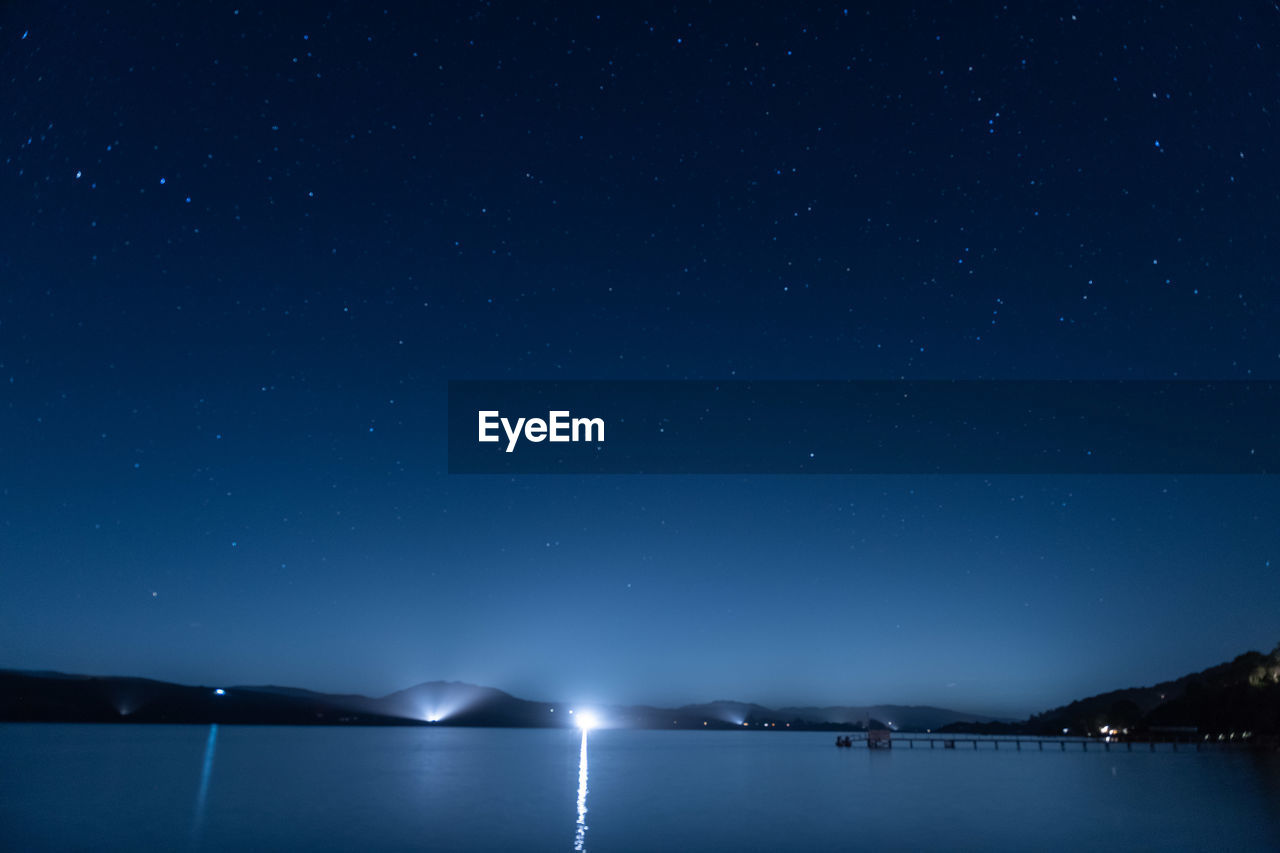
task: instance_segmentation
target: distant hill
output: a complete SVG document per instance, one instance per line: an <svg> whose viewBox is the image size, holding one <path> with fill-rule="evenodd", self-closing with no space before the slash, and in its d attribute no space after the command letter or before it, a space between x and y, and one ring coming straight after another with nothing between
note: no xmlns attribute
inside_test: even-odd
<svg viewBox="0 0 1280 853"><path fill-rule="evenodd" d="M1030 718L1027 725L1034 730L1060 731L1065 727L1078 732L1095 731L1102 725L1143 730L1153 727L1193 727L1205 732L1233 731L1280 732L1280 644L1269 655L1251 651L1222 664L1148 687L1133 687L1096 695Z"/></svg>
<svg viewBox="0 0 1280 853"><path fill-rule="evenodd" d="M455 682L429 682L380 697L324 693L284 686L188 686L144 679L0 670L0 721L120 722L403 725L443 724L464 726L569 727L575 726L571 705L521 699L493 688ZM594 709L611 727L713 729L753 727L855 731L884 719L899 728L930 728L955 720L985 721L991 718L938 708L906 706L854 706L772 709L756 704L722 701L669 709L643 705L605 706Z"/></svg>
<svg viewBox="0 0 1280 853"><path fill-rule="evenodd" d="M138 678L84 676L0 670L0 721L214 723L309 724L320 723L396 724L401 721L377 711L354 707L342 698L307 692L250 688L221 688L183 685Z"/></svg>
<svg viewBox="0 0 1280 853"><path fill-rule="evenodd" d="M881 720L897 729L912 731L932 729L954 722L988 723L997 721L993 717L975 714L969 714L932 706L886 705L868 706L841 706L786 708L780 709L779 714L794 716L799 719L828 721L834 723L858 722L865 725L868 720Z"/></svg>
<svg viewBox="0 0 1280 853"><path fill-rule="evenodd" d="M1180 678L1145 687L1131 687L1099 694L1038 714L1021 723L950 724L946 730L994 734L1058 734L1065 730L1072 734L1096 734L1103 725L1142 734L1165 729L1194 729L1203 733L1249 732L1280 735L1280 644L1269 655L1250 650L1232 660Z"/></svg>
<svg viewBox="0 0 1280 853"><path fill-rule="evenodd" d="M929 706L886 705L860 706L787 707L772 709L759 705L727 701L718 702L685 706L675 710L688 716L729 722L739 725L743 722L762 721L776 722L793 727L841 727L865 729L871 721L880 721L902 730L926 730L954 722L990 722L996 718Z"/></svg>
<svg viewBox="0 0 1280 853"><path fill-rule="evenodd" d="M60 673L0 670L0 721L394 725L433 725L571 728L575 723L571 705L522 699L493 688L455 682L429 682L380 697L320 693L286 686L191 686L138 678L70 675ZM607 725L620 728L703 729L763 728L852 731L887 723L900 730L1043 734L1093 734L1103 725L1143 732L1168 727L1193 727L1203 732L1249 731L1261 734L1280 734L1280 645L1268 655L1250 651L1227 663L1149 687L1133 687L1089 697L1015 723L937 707L886 705L769 708L758 704L723 701L667 708L639 705L594 708Z"/></svg>

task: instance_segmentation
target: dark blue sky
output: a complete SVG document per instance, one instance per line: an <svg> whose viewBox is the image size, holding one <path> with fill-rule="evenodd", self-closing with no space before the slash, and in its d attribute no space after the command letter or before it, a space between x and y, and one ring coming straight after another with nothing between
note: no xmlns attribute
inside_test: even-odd
<svg viewBox="0 0 1280 853"><path fill-rule="evenodd" d="M1270 3L1027 7L965 4L886 8L720 4L639 8L465 4L123 4L106 8L19 2L0 7L0 236L0 664L211 683L275 683L379 693L437 677L491 684L525 696L590 701L922 702L1022 714L1093 692L1171 677L1280 640L1280 485L1266 477L452 477L445 474L444 382L459 378L1248 378L1280 379L1276 262L1279 15Z"/></svg>

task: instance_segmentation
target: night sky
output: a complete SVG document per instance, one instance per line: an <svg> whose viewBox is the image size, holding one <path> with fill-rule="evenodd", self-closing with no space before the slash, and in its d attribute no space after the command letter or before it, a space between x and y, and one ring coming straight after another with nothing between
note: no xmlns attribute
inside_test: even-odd
<svg viewBox="0 0 1280 853"><path fill-rule="evenodd" d="M0 665L214 684L272 683L381 694L429 679L465 679L529 697L589 702L930 703L980 712L1025 714L1096 692L1177 676L1280 641L1280 480L1274 477L1154 476L448 476L445 467L445 390L448 379L1280 379L1276 222L1280 222L1280 13L1271 2L881 6L746 4L177 3L71 4L10 2L0 18Z"/></svg>

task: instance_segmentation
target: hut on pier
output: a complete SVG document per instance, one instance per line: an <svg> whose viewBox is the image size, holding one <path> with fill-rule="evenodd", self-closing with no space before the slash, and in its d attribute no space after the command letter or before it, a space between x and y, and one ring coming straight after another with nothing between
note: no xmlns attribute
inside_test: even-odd
<svg viewBox="0 0 1280 853"><path fill-rule="evenodd" d="M891 730L884 727L873 727L868 729L867 738L867 746L871 749L886 749L891 748L892 744L891 735Z"/></svg>

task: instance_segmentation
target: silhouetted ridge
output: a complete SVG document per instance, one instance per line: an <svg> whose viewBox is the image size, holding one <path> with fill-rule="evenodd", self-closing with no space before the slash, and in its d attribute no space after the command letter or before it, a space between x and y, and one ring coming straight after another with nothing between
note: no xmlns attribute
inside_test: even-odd
<svg viewBox="0 0 1280 853"><path fill-rule="evenodd" d="M286 686L190 686L139 678L70 675L61 673L0 670L0 721L405 725L432 725L566 728L575 726L572 705L522 699L494 688L459 682L428 682L378 697L349 694L327 694ZM710 729L767 728L852 731L888 725L900 730L936 730L1010 734L1095 734L1103 726L1140 732L1172 727L1210 732L1280 733L1280 645L1268 655L1250 651L1227 663L1149 687L1127 688L1086 698L1015 723L931 706L891 705L769 708L758 704L723 700L668 709L646 705L602 706L593 710L612 728Z"/></svg>

